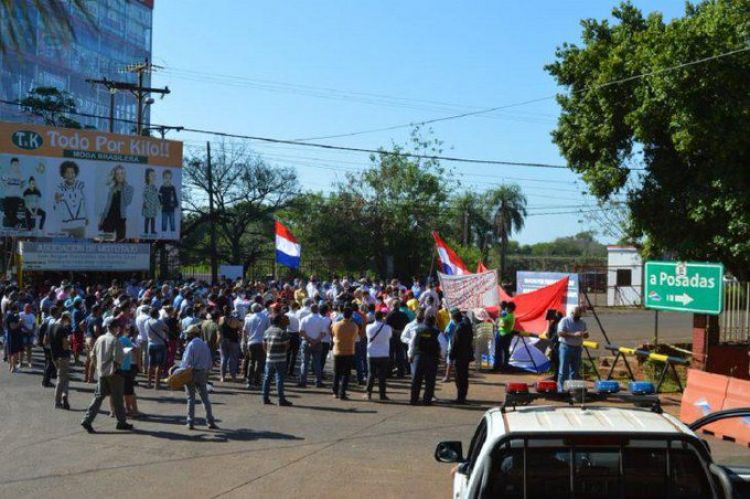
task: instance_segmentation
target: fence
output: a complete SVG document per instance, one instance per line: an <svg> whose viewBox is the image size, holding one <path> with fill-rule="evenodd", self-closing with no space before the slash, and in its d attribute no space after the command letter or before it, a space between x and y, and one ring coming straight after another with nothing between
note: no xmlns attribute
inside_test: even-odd
<svg viewBox="0 0 750 499"><path fill-rule="evenodd" d="M750 281L748 282L729 282L725 283L724 297L724 306L719 318L720 334L720 341L723 343L729 343L746 342L750 341Z"/></svg>

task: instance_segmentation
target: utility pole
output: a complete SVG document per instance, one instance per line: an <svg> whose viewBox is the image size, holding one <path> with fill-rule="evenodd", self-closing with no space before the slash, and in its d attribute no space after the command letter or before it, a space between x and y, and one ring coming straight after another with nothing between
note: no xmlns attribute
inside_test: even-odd
<svg viewBox="0 0 750 499"><path fill-rule="evenodd" d="M172 131L177 131L177 132L181 131L185 128L181 126L173 126L159 125L157 126L153 126L145 127L144 130L154 130L158 131L160 135L163 141L167 132Z"/></svg>
<svg viewBox="0 0 750 499"><path fill-rule="evenodd" d="M141 135L143 127L143 105L144 99L150 94L154 92L163 96L170 93L168 86L162 89L143 86L144 74L149 73L157 67L149 62L147 57L143 63L129 64L125 69L126 71L138 74L138 82L131 91L137 100L137 124L136 131L137 135Z"/></svg>
<svg viewBox="0 0 750 499"><path fill-rule="evenodd" d="M101 79L85 79L89 83L103 85L110 93L109 131L114 132L114 114L115 94L120 90L129 92L137 99L137 110L136 133L141 136L143 128L143 104L147 97L152 93L158 94L162 97L167 94L172 93L168 87L161 88L143 87L144 74L153 70L156 66L150 64L147 59L144 63L131 64L126 67L126 71L138 73L138 84L128 82L111 80L105 77Z"/></svg>
<svg viewBox="0 0 750 499"><path fill-rule="evenodd" d="M210 142L207 141L207 176L209 203L210 242L210 255L211 277L211 283L212 285L216 284L218 275L216 236L216 229L214 209L213 175L212 173L211 154Z"/></svg>

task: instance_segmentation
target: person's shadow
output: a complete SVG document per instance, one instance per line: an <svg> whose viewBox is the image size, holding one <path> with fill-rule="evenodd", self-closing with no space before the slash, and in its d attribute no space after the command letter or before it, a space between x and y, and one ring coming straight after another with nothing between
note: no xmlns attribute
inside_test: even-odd
<svg viewBox="0 0 750 499"><path fill-rule="evenodd" d="M269 431L254 431L251 429L221 429L213 430L196 426L195 430L186 432L175 432L162 430L152 431L135 428L131 433L170 440L179 441L202 442L225 442L234 441L247 442L261 440L284 440L295 441L304 440L304 438L289 434Z"/></svg>

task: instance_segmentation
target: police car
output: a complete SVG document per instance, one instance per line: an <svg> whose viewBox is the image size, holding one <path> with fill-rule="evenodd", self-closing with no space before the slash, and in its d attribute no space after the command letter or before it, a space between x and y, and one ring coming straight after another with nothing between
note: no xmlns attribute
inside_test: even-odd
<svg viewBox="0 0 750 499"><path fill-rule="evenodd" d="M460 441L439 442L434 457L442 463L455 463L453 498L594 498L599 499L616 498L661 499L750 498L750 469L723 467L713 463L707 443L693 432L701 426L726 417L750 417L750 408L727 411L701 419L689 427L662 411L652 385L644 382L631 383L630 393L622 394L616 381L598 382L593 391L587 391L585 382L566 382L565 392L559 394L555 382L546 381L537 383L535 392L526 383L507 383L504 406L487 411L475 431L465 455ZM538 398L554 399L568 403L555 405L533 405ZM600 404L613 399L630 403L626 405Z"/></svg>

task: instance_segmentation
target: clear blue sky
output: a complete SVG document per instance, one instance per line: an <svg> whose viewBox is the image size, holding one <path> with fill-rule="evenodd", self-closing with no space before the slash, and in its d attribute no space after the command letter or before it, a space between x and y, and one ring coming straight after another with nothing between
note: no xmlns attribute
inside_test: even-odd
<svg viewBox="0 0 750 499"><path fill-rule="evenodd" d="M339 134L413 122L553 95L559 89L542 67L553 60L555 48L562 43L580 40L580 18L607 18L616 2L608 0L484 1L411 0L329 1L156 0L154 15L153 61L167 68L154 76L154 85L168 85L173 93L153 106L152 122L260 136L293 139ZM498 160L565 164L549 137L558 113L557 103L550 99L486 115L433 124L435 135L444 141L449 155ZM580 193L586 186L570 171L521 167L449 164L467 189L478 190L488 185L516 181L525 190L530 214L593 206L593 199ZM343 177L342 170L361 169L368 164L367 155L255 143L251 146L273 164L296 167L304 189L326 190ZM543 241L589 229L601 230L584 215L530 215L523 231L515 237L523 243ZM404 142L410 129L402 129L320 141L325 143L368 148ZM667 19L684 13L684 0L634 1L644 11L660 10ZM207 137L183 133L171 135L194 147Z"/></svg>

